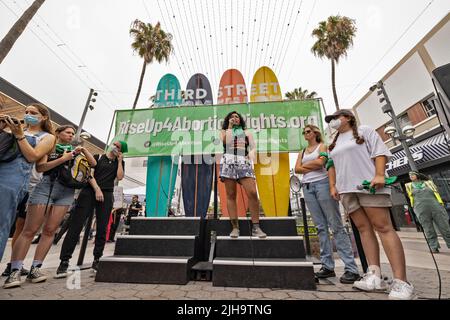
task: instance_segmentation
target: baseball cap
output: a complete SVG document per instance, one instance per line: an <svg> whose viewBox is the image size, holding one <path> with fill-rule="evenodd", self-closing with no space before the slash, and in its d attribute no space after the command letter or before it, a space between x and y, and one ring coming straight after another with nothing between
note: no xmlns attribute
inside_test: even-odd
<svg viewBox="0 0 450 320"><path fill-rule="evenodd" d="M354 117L354 114L352 110L346 109L342 109L337 111L332 115L329 115L325 117L325 121L326 123L330 123L333 119L336 119L341 116L347 116Z"/></svg>

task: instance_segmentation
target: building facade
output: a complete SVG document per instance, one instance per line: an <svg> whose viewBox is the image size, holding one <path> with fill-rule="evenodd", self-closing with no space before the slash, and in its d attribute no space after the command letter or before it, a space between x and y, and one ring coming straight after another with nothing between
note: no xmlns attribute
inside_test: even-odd
<svg viewBox="0 0 450 320"><path fill-rule="evenodd" d="M448 124L440 112L441 108L437 99L432 79L432 71L439 67L450 63L450 12L407 54L407 55L381 79L384 84L402 128L409 124L415 128L414 138L409 142L411 152L420 171L430 176L437 185L445 203L447 210L450 215L450 155L449 136L445 129ZM382 105L376 92L369 91L353 108L360 124L368 125L376 129L394 156L387 166L387 171L390 176L399 176L400 186L404 189L404 183L409 182L409 165L405 153L400 144L384 133L386 127L392 126L392 121L390 117L382 112ZM405 214L407 201L403 194L394 189L393 195L394 205L393 212L396 222L399 227L410 225Z"/></svg>

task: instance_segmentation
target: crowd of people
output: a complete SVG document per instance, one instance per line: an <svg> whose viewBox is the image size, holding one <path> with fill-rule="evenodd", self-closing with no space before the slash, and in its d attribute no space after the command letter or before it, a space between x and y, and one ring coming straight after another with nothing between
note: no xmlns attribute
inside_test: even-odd
<svg viewBox="0 0 450 320"><path fill-rule="evenodd" d="M86 184L82 186L68 221L63 226L67 232L62 245L56 278L65 278L68 273L69 263L86 220L95 210L96 228L93 269L96 270L107 241L113 241L119 225L126 215L126 208L113 208L113 192L115 181L124 179L123 154L129 150L124 141L114 141L105 155L93 155L83 147L71 147L76 129L71 126L62 126L53 130L48 110L40 104L32 104L26 108L23 125L19 120L0 114L0 131L2 140L9 133L20 152L5 161L0 154L0 259L3 255L12 224L16 221L16 228L12 243L12 253L4 288L20 287L22 275L34 284L48 279L40 270L54 239L56 231L74 200L75 187L62 182L63 168L81 154L92 171ZM335 265L329 231L331 230L337 251L345 266L345 270L339 281L364 291L387 291L392 299L408 300L414 296L414 288L407 279L404 249L391 221L389 209L392 205L390 194L392 190L387 187L385 170L387 162L392 155L375 130L366 126L359 126L351 110L340 110L324 119L336 133L331 144L327 146L318 127L313 125L304 126L302 134L309 145L298 155L295 172L303 175L302 182L305 201L318 230L322 268L316 274L317 278L335 277ZM221 133L224 151L220 164L220 179L225 185L231 225L230 238L239 238L239 230L236 197L236 188L239 183L247 193L252 223L252 237L267 238L259 223L260 212L253 165L256 160L256 144L241 115L234 111L226 116ZM434 225L436 225L450 249L450 226L436 186L429 178L417 172L410 172L411 182L405 186L411 203L434 253L440 250ZM349 236L343 225L340 204L344 210L346 218L351 220L357 228L369 266L361 277L355 261ZM389 288L382 276L380 265L380 250L376 234L377 233L392 269L393 281ZM23 263L34 237L40 229L41 235L30 270L24 269ZM141 215L143 208L137 196L133 196L125 223L129 225L132 218ZM361 187L364 181L370 181L369 191Z"/></svg>
<svg viewBox="0 0 450 320"><path fill-rule="evenodd" d="M3 148L0 157L0 226L0 260L2 259L12 225L16 220L17 208L21 219L17 220L15 233L12 243L12 255L5 274L7 278L3 287L8 288L20 287L22 283L21 277L26 275L26 280L33 283L45 282L47 277L41 270L42 266L55 237L56 232L68 210L74 201L75 189L81 189L71 216L63 243L60 256L61 261L56 277L66 277L70 259L79 239L80 232L87 219L95 209L96 221L96 233L93 268L96 269L105 246L108 224L113 204L113 192L115 180L123 179L125 166L122 155L129 149L124 141L114 141L105 155L92 155L85 147L72 147L76 129L69 125L59 127L54 130L48 109L40 104L32 104L26 107L23 122L10 116L0 114L0 136ZM30 270L23 269L23 263L34 237L40 230L41 234ZM75 180L84 173L88 175L86 180L80 181Z"/></svg>

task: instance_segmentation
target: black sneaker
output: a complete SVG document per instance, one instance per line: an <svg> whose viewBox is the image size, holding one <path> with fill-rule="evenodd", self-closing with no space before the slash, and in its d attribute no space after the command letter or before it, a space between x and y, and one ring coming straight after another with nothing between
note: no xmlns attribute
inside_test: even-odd
<svg viewBox="0 0 450 320"><path fill-rule="evenodd" d="M94 272L97 272L98 270L99 259L94 259L93 263L92 264L92 268Z"/></svg>
<svg viewBox="0 0 450 320"><path fill-rule="evenodd" d="M4 290L5 289L20 287L22 283L20 274L20 270L13 270L8 277L5 282L3 286Z"/></svg>
<svg viewBox="0 0 450 320"><path fill-rule="evenodd" d="M349 271L346 271L340 278L340 282L344 284L352 284L360 279L360 275L356 273L353 273Z"/></svg>
<svg viewBox="0 0 450 320"><path fill-rule="evenodd" d="M21 272L21 276L27 276L29 273L31 271L24 268L22 268Z"/></svg>
<svg viewBox="0 0 450 320"><path fill-rule="evenodd" d="M43 282L47 280L47 276L46 276L40 271L41 265L37 265L39 266L32 267L26 279L28 281L34 283L39 283Z"/></svg>
<svg viewBox="0 0 450 320"><path fill-rule="evenodd" d="M56 275L53 277L56 279L66 278L68 274L69 261L63 260L60 264L56 272Z"/></svg>
<svg viewBox="0 0 450 320"><path fill-rule="evenodd" d="M11 271L11 263L8 263L3 273L2 272L2 277L8 277L10 275Z"/></svg>
<svg viewBox="0 0 450 320"><path fill-rule="evenodd" d="M323 279L332 277L336 277L336 276L335 272L324 267L322 267L319 272L315 273L316 277L320 279Z"/></svg>

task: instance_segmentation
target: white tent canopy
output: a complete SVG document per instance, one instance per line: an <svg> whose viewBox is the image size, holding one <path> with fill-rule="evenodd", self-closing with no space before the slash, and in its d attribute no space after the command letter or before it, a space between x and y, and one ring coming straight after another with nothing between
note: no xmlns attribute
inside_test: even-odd
<svg viewBox="0 0 450 320"><path fill-rule="evenodd" d="M146 187L144 186L139 187L130 189L128 189L124 190L124 195L129 195L133 196L134 195L145 196L146 194Z"/></svg>

